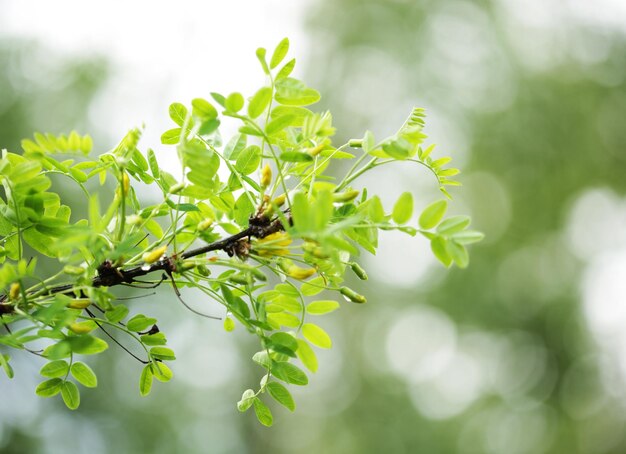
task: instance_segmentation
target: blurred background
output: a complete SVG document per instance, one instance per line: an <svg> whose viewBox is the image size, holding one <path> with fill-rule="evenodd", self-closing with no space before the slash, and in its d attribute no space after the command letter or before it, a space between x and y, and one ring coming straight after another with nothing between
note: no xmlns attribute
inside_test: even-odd
<svg viewBox="0 0 626 454"><path fill-rule="evenodd" d="M100 377L98 390L84 392L80 410L69 413L59 399L43 400L34 395L40 364L33 356L15 357L16 380L0 379L0 453L312 453L626 453L626 3L620 0L436 0L231 1L41 2L0 0L0 147L18 150L19 140L37 130L58 133L75 129L93 134L98 151L108 151L130 127L147 123L142 148L155 147L161 160L176 160L157 140L169 124L167 105L216 91L252 94L264 81L253 52L258 45L270 48L287 35L300 65L295 73L323 92L322 108L333 111L340 143L371 128L379 137L393 133L414 105L428 108L427 135L463 169L463 188L454 192L453 211L470 213L487 240L472 248L470 269L446 271L433 260L424 241L387 233L382 236L379 256L364 258L371 281L351 284L369 296L366 306L347 305L322 323L335 340L332 351L318 351L321 369L306 388L294 390L298 408L294 415L276 407L274 428L262 428L251 414L240 415L234 406L243 389L256 386L261 371L249 360L255 346L241 330L226 334L219 324L191 316L164 290L157 296L131 304L157 316L178 356L173 383L155 386L149 399L138 394L139 365L115 347L92 365ZM411 190L422 208L437 197L428 173L400 164L359 183L380 194L388 207L401 191ZM198 295L197 306L214 307Z"/></svg>

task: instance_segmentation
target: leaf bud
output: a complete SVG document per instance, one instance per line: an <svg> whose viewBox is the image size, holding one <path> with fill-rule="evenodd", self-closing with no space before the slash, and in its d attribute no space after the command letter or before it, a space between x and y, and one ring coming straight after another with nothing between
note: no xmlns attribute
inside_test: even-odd
<svg viewBox="0 0 626 454"><path fill-rule="evenodd" d="M201 275L201 276L206 277L210 276L211 273L208 267L204 265L201 264L196 267L197 272Z"/></svg>
<svg viewBox="0 0 626 454"><path fill-rule="evenodd" d="M314 157L320 154L323 149L325 148L326 144L322 143L314 147L309 149L308 152L309 155L313 157Z"/></svg>
<svg viewBox="0 0 626 454"><path fill-rule="evenodd" d="M264 164L266 165L262 168L261 173L260 183L262 187L267 187L270 185L272 178L272 172L271 168L268 164Z"/></svg>
<svg viewBox="0 0 626 454"><path fill-rule="evenodd" d="M235 328L235 323L233 319L229 317L226 317L224 320L223 324L224 330L228 332L232 332Z"/></svg>
<svg viewBox="0 0 626 454"><path fill-rule="evenodd" d="M91 300L87 299L73 299L68 303L67 307L73 309L84 309L90 306L91 304Z"/></svg>
<svg viewBox="0 0 626 454"><path fill-rule="evenodd" d="M363 140L361 139L350 139L349 144L350 147L355 148L362 148L363 144Z"/></svg>
<svg viewBox="0 0 626 454"><path fill-rule="evenodd" d="M353 200L358 196L360 191L356 190L350 190L340 193L334 193L333 196L333 201L338 202L348 202Z"/></svg>
<svg viewBox="0 0 626 454"><path fill-rule="evenodd" d="M77 276L82 275L85 271L84 267L67 265L63 267L63 271L65 274Z"/></svg>
<svg viewBox="0 0 626 454"><path fill-rule="evenodd" d="M86 334L90 332L95 328L94 324L90 321L84 321L86 322L71 323L68 327L71 331L77 334Z"/></svg>
<svg viewBox="0 0 626 454"><path fill-rule="evenodd" d="M130 180L127 173L125 171L122 176L122 186L124 195L127 195L129 191L130 187Z"/></svg>
<svg viewBox="0 0 626 454"><path fill-rule="evenodd" d="M284 204L286 199L286 195L284 194L282 194L278 196L271 202L274 204L279 207L283 205Z"/></svg>
<svg viewBox="0 0 626 454"><path fill-rule="evenodd" d="M352 270L359 279L364 280L368 280L368 276L366 272L358 263L354 262L350 262L349 264Z"/></svg>
<svg viewBox="0 0 626 454"><path fill-rule="evenodd" d="M357 293L353 290L347 287L344 286L340 288L340 293L350 301L352 302L361 304L366 303L367 300L364 296Z"/></svg>
<svg viewBox="0 0 626 454"><path fill-rule="evenodd" d="M316 273L316 271L314 268L310 268L306 269L295 265L293 265L288 269L287 274L294 279L302 280L306 279L310 277Z"/></svg>
<svg viewBox="0 0 626 454"><path fill-rule="evenodd" d="M172 186L171 186L168 192L171 194L176 194L180 192L181 190L185 188L185 184L183 183L178 183Z"/></svg>
<svg viewBox="0 0 626 454"><path fill-rule="evenodd" d="M204 219L197 224L197 230L201 232L206 230L213 224L213 220L211 219Z"/></svg>
<svg viewBox="0 0 626 454"><path fill-rule="evenodd" d="M143 260L146 264L150 264L155 262L161 258L167 249L167 245L165 245L155 249L150 252L148 252L144 253L142 258Z"/></svg>
<svg viewBox="0 0 626 454"><path fill-rule="evenodd" d="M15 282L11 284L9 292L9 296L11 300L16 300L18 299L20 295L21 287L19 283Z"/></svg>

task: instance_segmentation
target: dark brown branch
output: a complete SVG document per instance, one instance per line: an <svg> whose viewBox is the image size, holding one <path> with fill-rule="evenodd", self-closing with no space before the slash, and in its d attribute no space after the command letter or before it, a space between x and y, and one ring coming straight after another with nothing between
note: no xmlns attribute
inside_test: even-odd
<svg viewBox="0 0 626 454"><path fill-rule="evenodd" d="M178 256L165 257L148 266L144 265L125 269L116 267L108 260L102 263L97 269L98 275L92 279L92 287L111 287L124 284L131 284L139 278L160 270L168 275L176 272L176 258L187 259L205 254L209 252L223 250L230 256L239 255L248 243L250 237L263 238L271 234L284 230L284 226L278 218L271 219L265 216L257 215L249 219L249 227L231 236L195 249L184 252ZM69 293L74 289L74 284L66 284L50 288L45 295L62 294ZM0 295L0 314L8 314L14 312L13 304L4 303L7 295Z"/></svg>

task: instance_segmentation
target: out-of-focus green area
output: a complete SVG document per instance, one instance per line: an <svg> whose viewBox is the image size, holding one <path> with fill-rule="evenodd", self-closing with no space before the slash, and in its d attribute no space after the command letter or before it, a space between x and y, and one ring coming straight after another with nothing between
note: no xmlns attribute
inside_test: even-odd
<svg viewBox="0 0 626 454"><path fill-rule="evenodd" d="M332 111L338 129L359 135L369 127L381 138L416 105L428 107L427 133L462 166L464 188L452 192L456 202L473 212L474 225L489 237L473 248L470 269L447 271L434 264L416 238L390 236L385 254L366 260L371 281L351 284L369 296L366 306L345 306L325 327L334 338L333 350L319 353L322 367L305 390L294 390L298 408L294 415L277 408L273 429L258 426L252 414L239 415L233 402L261 376L249 359L254 350L237 334L185 312L163 288L159 298L136 300L136 308L146 304L164 324L179 359L174 365L175 381L157 387L149 398L138 397L139 365L115 347L93 366L101 380L98 389L84 393L80 410L69 413L62 403L34 396L39 363L33 355L16 358L16 380L0 379L0 452L180 453L613 453L626 452L624 399L626 387L617 362L598 337L597 325L590 324L582 283L591 259L584 252L608 239L594 237L593 219L585 219L580 201L600 188L620 201L626 189L626 35L586 21L563 6L528 10L513 2L326 0L313 5L309 27L312 36L307 79L324 94L324 106ZM107 128L89 124L86 114L92 96L107 73L101 61L71 63L35 45L4 41L0 48L0 146L17 150L20 139L38 130L58 133L76 129L97 134ZM428 175L418 169L398 169L362 183L393 198L402 190L411 190L423 207L437 196Z"/></svg>

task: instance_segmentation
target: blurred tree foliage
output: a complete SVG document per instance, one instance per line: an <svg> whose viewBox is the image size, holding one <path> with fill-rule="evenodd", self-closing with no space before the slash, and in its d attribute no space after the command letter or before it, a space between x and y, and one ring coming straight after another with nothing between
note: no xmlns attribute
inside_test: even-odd
<svg viewBox="0 0 626 454"><path fill-rule="evenodd" d="M385 315L393 303L395 311L425 300L454 320L459 334L457 349L474 334L483 341L476 356L507 345L495 372L483 369L478 374L503 376L488 382L464 411L446 418L429 418L410 402L411 387L390 374L375 374L367 360L365 321L349 314L355 333L346 356L352 358L350 367L359 369L358 397L321 427L314 444L323 452L570 452L625 452L623 402L609 398L601 380L600 361L585 324L578 290L582 264L569 250L563 234L571 204L585 189L606 185L622 195L626 189L623 121L626 110L626 37L622 33L585 22L570 6L547 1L539 10L509 2L335 0L318 4L310 22L314 45L309 67L339 125L386 124L389 106L402 101L420 104L446 117L470 150L463 180L477 227L486 231L489 243L477 250L469 270L448 274L428 293L416 288L402 293L385 287L370 309Z"/></svg>

